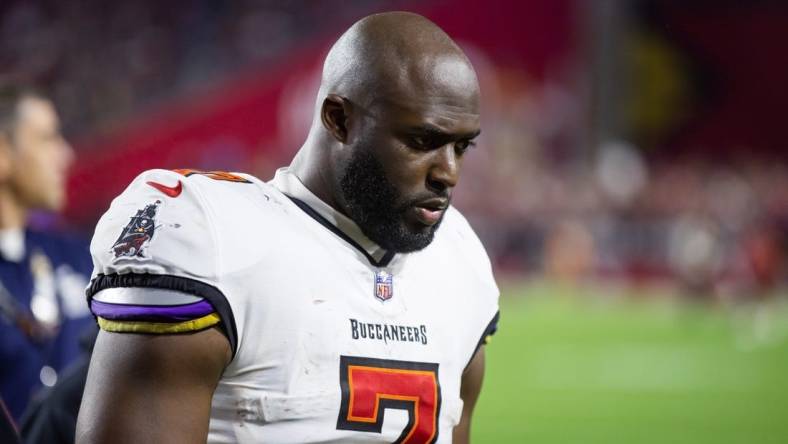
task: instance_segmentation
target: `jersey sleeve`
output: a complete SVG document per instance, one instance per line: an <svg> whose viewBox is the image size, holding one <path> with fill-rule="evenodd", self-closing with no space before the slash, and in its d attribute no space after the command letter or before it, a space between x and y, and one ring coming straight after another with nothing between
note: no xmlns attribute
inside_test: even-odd
<svg viewBox="0 0 788 444"><path fill-rule="evenodd" d="M112 203L109 209L99 220L91 244L94 272L86 292L89 306L100 327L107 331L125 333L168 334L193 332L216 326L227 336L234 354L236 349L236 328L232 310L222 289L218 263L218 244L210 209L203 198L197 182L175 172L163 170L151 170L140 175Z"/></svg>
<svg viewBox="0 0 788 444"><path fill-rule="evenodd" d="M473 279L474 297L473 301L469 301L473 311L478 314L477 321L473 327L479 335L470 359L474 357L481 346L487 344L497 331L500 317L499 300L500 291L496 283L489 257L483 245L465 217L451 206L449 214L454 222L452 226L456 237L451 241L457 250L457 255L465 258L476 279Z"/></svg>
<svg viewBox="0 0 788 444"><path fill-rule="evenodd" d="M493 317L483 332L479 341L476 347L477 352L482 345L486 345L491 339L493 335L497 332L498 328L498 324L500 317L500 311L496 311L495 315Z"/></svg>

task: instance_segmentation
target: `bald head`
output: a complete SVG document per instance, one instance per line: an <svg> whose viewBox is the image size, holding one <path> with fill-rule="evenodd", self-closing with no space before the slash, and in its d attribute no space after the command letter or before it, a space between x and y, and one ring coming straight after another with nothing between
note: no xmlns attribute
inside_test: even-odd
<svg viewBox="0 0 788 444"><path fill-rule="evenodd" d="M347 30L333 46L324 63L320 95L336 94L347 98L361 106L370 106L379 100L389 100L401 94L417 96L449 87L456 92L464 92L472 101L478 94L478 86L475 73L465 54L451 38L435 24L420 15L406 12L389 12L369 16L357 22Z"/></svg>
<svg viewBox="0 0 788 444"><path fill-rule="evenodd" d="M458 180L463 157L479 133L479 88L475 73L468 59L455 42L432 22L418 15L404 12L392 12L369 16L354 24L332 47L325 61L315 115L308 138L291 165L292 170L312 192L325 202L351 218L368 238L387 250L406 252L422 249L431 242L450 200L452 191Z"/></svg>

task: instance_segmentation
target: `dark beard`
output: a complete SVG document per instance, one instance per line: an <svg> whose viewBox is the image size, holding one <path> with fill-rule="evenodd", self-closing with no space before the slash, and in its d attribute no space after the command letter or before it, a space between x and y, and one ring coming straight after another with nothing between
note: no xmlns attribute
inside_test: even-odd
<svg viewBox="0 0 788 444"><path fill-rule="evenodd" d="M431 243L435 233L442 220L430 227L417 231L409 227L405 220L405 214L418 200L401 202L401 196L397 189L387 178L381 163L365 148L356 148L342 177L340 183L349 217L357 224L366 236L386 250L403 253L421 250Z"/></svg>

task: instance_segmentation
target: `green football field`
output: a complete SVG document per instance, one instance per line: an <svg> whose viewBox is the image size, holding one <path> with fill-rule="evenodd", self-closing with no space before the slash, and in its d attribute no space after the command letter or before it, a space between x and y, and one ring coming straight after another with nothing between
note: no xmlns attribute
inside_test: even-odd
<svg viewBox="0 0 788 444"><path fill-rule="evenodd" d="M788 303L781 300L731 307L694 304L669 297L623 295L613 291L568 289L542 284L511 287L503 291L499 331L487 347L487 370L483 392L476 409L473 430L474 443L716 443L788 443Z"/></svg>

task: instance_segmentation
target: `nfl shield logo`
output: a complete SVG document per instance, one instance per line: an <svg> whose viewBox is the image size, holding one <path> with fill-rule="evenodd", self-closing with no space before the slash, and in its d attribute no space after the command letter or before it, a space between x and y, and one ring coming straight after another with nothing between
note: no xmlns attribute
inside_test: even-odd
<svg viewBox="0 0 788 444"><path fill-rule="evenodd" d="M384 302L390 299L393 295L393 276L385 271L378 271L375 275L375 297Z"/></svg>

